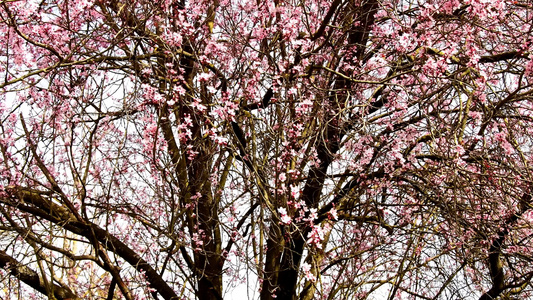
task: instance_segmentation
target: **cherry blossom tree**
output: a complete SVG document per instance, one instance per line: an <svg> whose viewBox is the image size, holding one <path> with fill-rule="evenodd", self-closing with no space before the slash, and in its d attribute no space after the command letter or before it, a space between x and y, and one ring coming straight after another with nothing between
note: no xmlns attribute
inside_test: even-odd
<svg viewBox="0 0 533 300"><path fill-rule="evenodd" d="M0 2L0 166L0 299L230 299L234 297L256 299L525 299L533 296L533 169L528 166L533 159L533 6L529 1L485 0L316 0L262 1L240 0L157 1L134 0L6 0Z"/></svg>

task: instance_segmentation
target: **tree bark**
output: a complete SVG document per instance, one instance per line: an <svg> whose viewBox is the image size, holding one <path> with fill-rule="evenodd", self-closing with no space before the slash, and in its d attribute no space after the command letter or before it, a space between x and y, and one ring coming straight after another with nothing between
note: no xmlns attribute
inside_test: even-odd
<svg viewBox="0 0 533 300"><path fill-rule="evenodd" d="M54 295L52 296L59 300L82 300L69 289L65 287L50 283L48 288L44 281L37 272L25 266L10 256L4 251L0 250L0 268L6 268L9 273L37 291L47 296Z"/></svg>

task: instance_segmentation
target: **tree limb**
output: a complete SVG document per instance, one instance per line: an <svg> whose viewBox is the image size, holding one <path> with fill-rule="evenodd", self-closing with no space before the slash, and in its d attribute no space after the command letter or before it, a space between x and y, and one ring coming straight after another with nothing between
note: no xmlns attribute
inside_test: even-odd
<svg viewBox="0 0 533 300"><path fill-rule="evenodd" d="M45 295L49 295L45 285L44 281L37 272L24 265L10 256L2 250L0 250L0 268L7 268L7 270L10 274L34 289ZM53 284L52 292L54 297L59 300L82 300L69 289L65 287L55 284Z"/></svg>

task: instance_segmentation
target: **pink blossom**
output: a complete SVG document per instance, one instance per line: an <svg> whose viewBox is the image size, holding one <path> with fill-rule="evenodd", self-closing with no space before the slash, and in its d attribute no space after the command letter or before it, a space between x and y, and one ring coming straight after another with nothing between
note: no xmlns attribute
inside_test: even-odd
<svg viewBox="0 0 533 300"><path fill-rule="evenodd" d="M306 262L303 263L301 268L304 274L306 279L312 282L314 282L316 281L316 277L311 271L311 265Z"/></svg>
<svg viewBox="0 0 533 300"><path fill-rule="evenodd" d="M279 181L284 182L286 180L286 176L285 173L280 173L278 176Z"/></svg>
<svg viewBox="0 0 533 300"><path fill-rule="evenodd" d="M202 82L208 81L212 76L212 74L210 73L202 73L198 75L197 74L197 79Z"/></svg>
<svg viewBox="0 0 533 300"><path fill-rule="evenodd" d="M312 229L308 239L307 243L319 249L322 249L322 242L324 238L326 233L331 229L329 224L327 224L322 227L318 225L312 225Z"/></svg>
<svg viewBox="0 0 533 300"><path fill-rule="evenodd" d="M281 207L277 209L280 215L281 223L285 225L289 225L291 223L291 219L287 214L287 212L285 208Z"/></svg>
<svg viewBox="0 0 533 300"><path fill-rule="evenodd" d="M337 211L335 207L332 207L328 214L328 217L329 219L338 220L338 218Z"/></svg>

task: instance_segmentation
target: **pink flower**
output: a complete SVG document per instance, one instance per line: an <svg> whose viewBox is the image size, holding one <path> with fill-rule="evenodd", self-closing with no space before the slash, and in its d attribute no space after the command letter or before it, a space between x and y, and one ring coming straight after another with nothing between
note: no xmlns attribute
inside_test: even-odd
<svg viewBox="0 0 533 300"><path fill-rule="evenodd" d="M316 248L321 249L322 249L322 245L321 243L323 240L325 231L324 233L324 230L320 226L314 225L311 232L309 239L307 241L310 245L314 245Z"/></svg>
<svg viewBox="0 0 533 300"><path fill-rule="evenodd" d="M284 182L286 179L286 174L284 173L280 173L278 177L279 181Z"/></svg>
<svg viewBox="0 0 533 300"><path fill-rule="evenodd" d="M334 207L329 211L328 216L329 219L338 220L338 218L337 211L335 207Z"/></svg>
<svg viewBox="0 0 533 300"><path fill-rule="evenodd" d="M308 221L312 223L314 220L318 218L317 210L316 208L312 208L308 211L310 211L308 219Z"/></svg>
<svg viewBox="0 0 533 300"><path fill-rule="evenodd" d="M314 282L316 281L316 277L311 271L311 265L305 262L302 265L302 270L304 274L306 279L310 281Z"/></svg>
<svg viewBox="0 0 533 300"><path fill-rule="evenodd" d="M211 78L211 74L207 73L202 73L197 76L198 80L202 82L203 80L203 82L207 81Z"/></svg>
<svg viewBox="0 0 533 300"><path fill-rule="evenodd" d="M281 224L283 224L287 225L291 223L291 219L287 214L287 212L285 208L280 207L281 208L278 208L279 215L280 213Z"/></svg>
<svg viewBox="0 0 533 300"><path fill-rule="evenodd" d="M197 110L201 112L205 112L207 109L207 107L202 104L201 104L199 99L194 99L194 102L190 106Z"/></svg>

